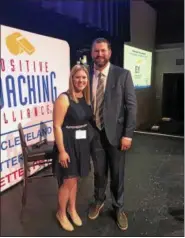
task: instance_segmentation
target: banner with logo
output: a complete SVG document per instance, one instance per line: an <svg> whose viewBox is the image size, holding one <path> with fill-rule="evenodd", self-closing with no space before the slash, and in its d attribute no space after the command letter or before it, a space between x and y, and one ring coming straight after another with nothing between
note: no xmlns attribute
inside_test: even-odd
<svg viewBox="0 0 185 238"><path fill-rule="evenodd" d="M70 61L69 46L66 41L60 40L5 26L0 26L1 42L0 69L1 73L0 78L0 99L1 121L1 155L0 170L1 174L0 179L0 192L6 189L22 180L23 172L23 161L19 135L18 130L18 123L21 123L24 130L25 138L28 145L35 143L45 138L49 140L53 140L53 128L52 121L53 103L59 94L68 89L68 82L70 66ZM34 163L29 174L32 174L43 168Z"/></svg>

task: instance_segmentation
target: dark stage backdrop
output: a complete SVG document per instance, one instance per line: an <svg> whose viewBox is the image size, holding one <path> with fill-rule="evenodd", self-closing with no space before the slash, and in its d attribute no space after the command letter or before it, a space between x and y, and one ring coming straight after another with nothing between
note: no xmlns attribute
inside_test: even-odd
<svg viewBox="0 0 185 238"><path fill-rule="evenodd" d="M83 50L84 49L90 50L91 42L97 37L104 37L111 41L113 51L112 62L121 66L123 61L123 47L124 41L130 41L130 0L94 0L96 1L88 0L0 0L0 24L18 28L36 33L61 39L68 41L71 51L71 65L75 64L77 59Z"/></svg>

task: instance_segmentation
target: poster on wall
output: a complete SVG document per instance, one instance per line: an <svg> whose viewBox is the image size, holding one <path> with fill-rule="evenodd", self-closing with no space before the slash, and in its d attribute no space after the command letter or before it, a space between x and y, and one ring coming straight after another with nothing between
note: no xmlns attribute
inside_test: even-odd
<svg viewBox="0 0 185 238"><path fill-rule="evenodd" d="M146 88L151 86L151 78L152 58L152 52L133 47L125 44L124 47L124 68L131 71L131 73L133 81L135 88Z"/></svg>
<svg viewBox="0 0 185 238"><path fill-rule="evenodd" d="M1 138L0 187L1 192L21 181L23 174L23 161L19 135L18 130L18 123L21 123L24 130L25 138L28 145L35 143L45 138L49 140L53 140L53 128L52 121L53 103L59 94L68 89L68 82L70 66L70 59L69 46L66 41L44 36L22 30L0 25L1 42L0 71L1 71L0 80L0 99L1 121ZM34 162L29 174L33 174L44 167Z"/></svg>

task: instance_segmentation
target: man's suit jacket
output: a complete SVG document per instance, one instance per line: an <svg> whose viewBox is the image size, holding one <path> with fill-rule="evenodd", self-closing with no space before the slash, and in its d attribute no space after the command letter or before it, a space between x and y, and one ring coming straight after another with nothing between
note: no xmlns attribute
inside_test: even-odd
<svg viewBox="0 0 185 238"><path fill-rule="evenodd" d="M121 137L127 137L132 138L135 129L136 123L136 97L133 82L131 76L130 71L126 70L112 64L111 63L108 75L107 80L104 97L104 102L103 115L105 131L110 144L116 147L120 145L120 141ZM92 87L93 73L90 69L90 76L91 100L92 98Z"/></svg>

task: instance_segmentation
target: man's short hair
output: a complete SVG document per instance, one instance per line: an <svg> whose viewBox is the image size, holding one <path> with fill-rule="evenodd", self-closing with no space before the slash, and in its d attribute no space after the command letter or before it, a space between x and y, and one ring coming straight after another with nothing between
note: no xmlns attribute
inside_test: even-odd
<svg viewBox="0 0 185 238"><path fill-rule="evenodd" d="M91 49L93 48L94 44L101 43L107 43L108 49L111 49L111 45L109 41L107 39L103 38L98 38L93 41Z"/></svg>

